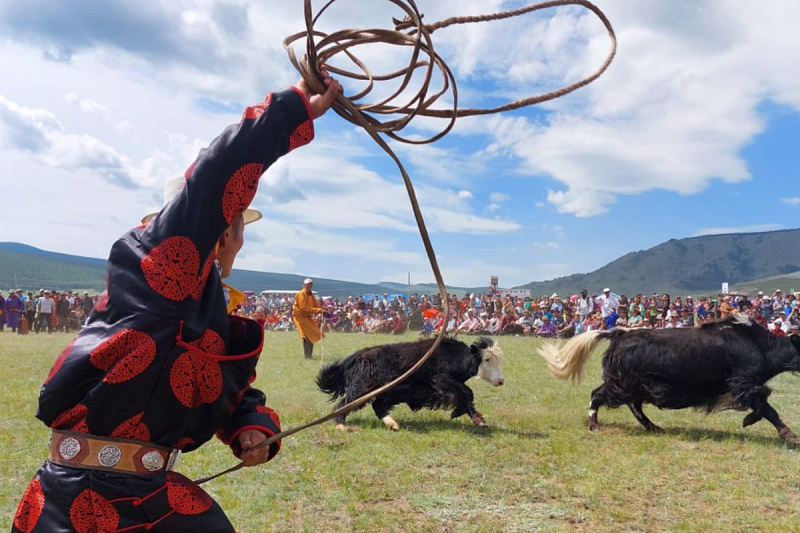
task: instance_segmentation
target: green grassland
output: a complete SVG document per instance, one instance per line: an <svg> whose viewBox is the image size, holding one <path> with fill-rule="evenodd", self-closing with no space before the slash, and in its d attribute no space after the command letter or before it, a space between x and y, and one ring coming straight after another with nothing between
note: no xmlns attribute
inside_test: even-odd
<svg viewBox="0 0 800 533"><path fill-rule="evenodd" d="M726 412L706 416L693 411L661 412L646 408L652 419L666 429L666 435L647 435L626 409L599 411L603 432L590 435L584 422L590 392L600 381L600 351L591 362L584 382L577 387L552 380L536 352L537 340L525 338L499 338L506 355L505 386L496 388L473 379L477 406L491 426L485 429L473 427L465 417L451 421L444 411L412 413L403 405L393 413L403 429L392 433L366 408L347 419L361 431L343 434L328 423L287 438L277 459L264 466L240 471L203 486L225 507L238 531L379 532L685 531L689 532L800 531L800 452L784 445L766 421L742 430L742 413ZM71 338L62 334L21 337L0 332L0 402L3 412L0 423L0 530L8 530L19 496L46 454L47 430L33 416L39 387L57 353ZM314 419L331 408L312 383L324 351L325 361L342 357L363 346L398 341L396 337L334 334L316 349L314 361L303 361L300 341L294 333L269 333L255 385L267 392L270 405L280 412L285 428ZM182 458L179 470L192 479L215 472L236 462L224 445L215 441ZM800 429L800 379L786 374L773 381L773 404L794 431Z"/></svg>

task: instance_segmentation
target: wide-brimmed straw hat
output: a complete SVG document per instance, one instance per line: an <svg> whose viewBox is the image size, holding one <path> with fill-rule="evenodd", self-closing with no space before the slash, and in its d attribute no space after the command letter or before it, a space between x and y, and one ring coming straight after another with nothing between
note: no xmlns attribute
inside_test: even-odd
<svg viewBox="0 0 800 533"><path fill-rule="evenodd" d="M164 206L166 206L182 192L186 185L186 180L184 176L180 176L175 178L171 178L166 181L164 187ZM244 224L247 225L259 220L264 216L257 210L251 209L247 209L243 212ZM155 212L149 214L142 218L141 223L148 224L159 212Z"/></svg>

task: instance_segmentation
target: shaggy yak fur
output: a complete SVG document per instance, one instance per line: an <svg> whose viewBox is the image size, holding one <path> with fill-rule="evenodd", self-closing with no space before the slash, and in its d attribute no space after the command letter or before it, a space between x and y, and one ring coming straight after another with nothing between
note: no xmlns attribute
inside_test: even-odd
<svg viewBox="0 0 800 533"><path fill-rule="evenodd" d="M457 340L445 338L425 364L401 384L373 399L372 406L375 414L388 427L395 430L399 427L389 414L394 405L405 403L414 411L424 408L432 409L453 408L452 419L467 413L475 425L485 426L485 419L475 408L473 391L464 383L478 374L495 386L502 385L503 377L500 368L501 351L490 338L482 337L469 346ZM362 349L343 359L324 367L319 373L316 380L318 388L330 396L332 401L342 397L336 409L393 380L413 366L432 346L434 339L413 342L382 345ZM335 418L338 427L344 428L345 416Z"/></svg>
<svg viewBox="0 0 800 533"><path fill-rule="evenodd" d="M699 408L711 412L718 409L750 410L743 422L744 428L765 418L774 425L780 436L790 444L800 444L800 440L781 420L778 414L767 401L771 391L765 383L782 372L800 372L800 336L778 337L747 317L740 316L704 325L700 328L653 330L618 329L585 333L563 344L551 343L539 349L555 378L579 380L584 366L598 343L604 338L611 341L602 361L604 383L592 392L589 410L589 430L598 430L597 410L601 405L613 408L626 404L638 421L649 431L661 431L642 411L642 404L649 403L661 409Z"/></svg>

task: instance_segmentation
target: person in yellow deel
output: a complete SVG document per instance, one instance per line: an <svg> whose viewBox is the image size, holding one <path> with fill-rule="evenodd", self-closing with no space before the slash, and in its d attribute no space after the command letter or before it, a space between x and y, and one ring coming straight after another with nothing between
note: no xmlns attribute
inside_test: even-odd
<svg viewBox="0 0 800 533"><path fill-rule="evenodd" d="M324 309L320 305L313 293L313 280L307 277L304 281L303 288L296 294L292 314L294 323L303 342L304 357L311 360L313 352L313 345L323 339L324 336L313 316L323 313Z"/></svg>

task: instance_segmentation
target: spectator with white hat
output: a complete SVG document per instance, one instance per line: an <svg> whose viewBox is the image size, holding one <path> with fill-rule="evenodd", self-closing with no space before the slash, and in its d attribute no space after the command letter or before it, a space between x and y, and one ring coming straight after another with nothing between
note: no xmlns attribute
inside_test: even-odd
<svg viewBox="0 0 800 533"><path fill-rule="evenodd" d="M324 310L319 303L313 293L313 280L307 277L303 283L303 287L296 295L293 307L292 316L298 332L303 342L304 355L305 359L312 359L313 353L313 345L323 339L324 335L317 324L316 316L323 313Z"/></svg>
<svg viewBox="0 0 800 533"><path fill-rule="evenodd" d="M602 295L597 298L600 302L602 315L604 319L608 318L619 306L620 298L616 293L611 292L611 288L605 288Z"/></svg>

